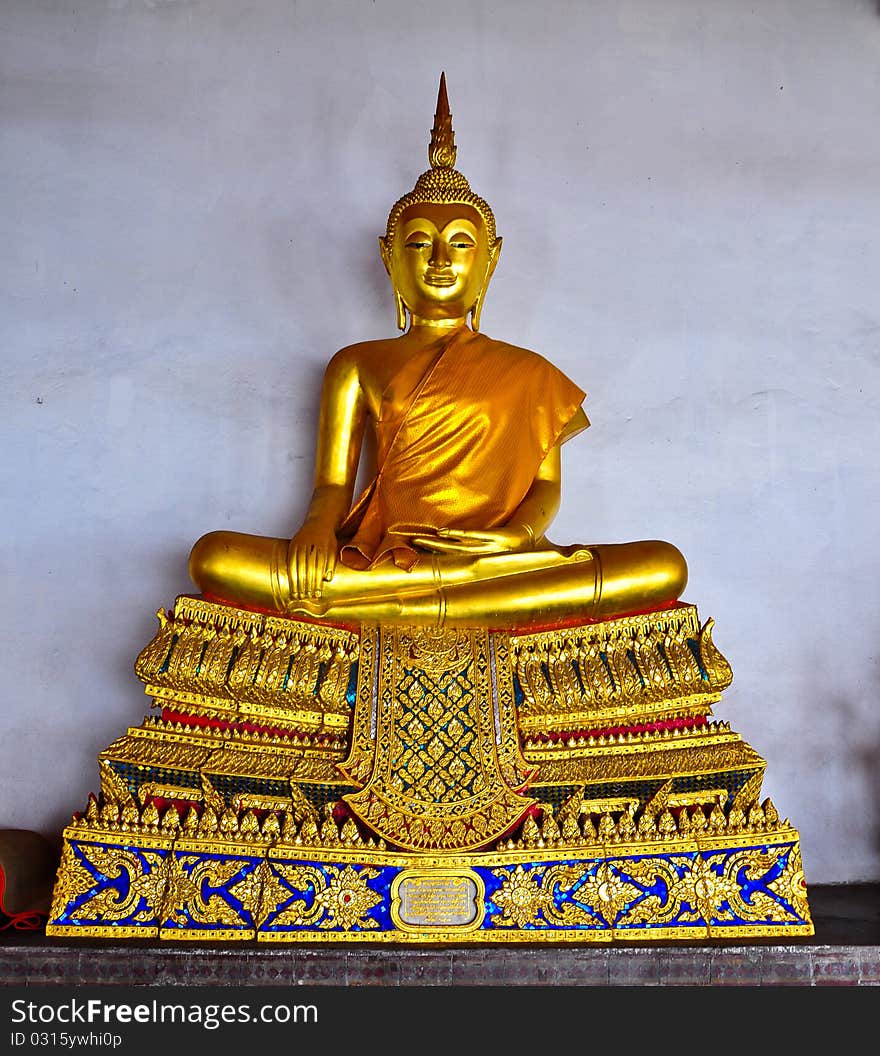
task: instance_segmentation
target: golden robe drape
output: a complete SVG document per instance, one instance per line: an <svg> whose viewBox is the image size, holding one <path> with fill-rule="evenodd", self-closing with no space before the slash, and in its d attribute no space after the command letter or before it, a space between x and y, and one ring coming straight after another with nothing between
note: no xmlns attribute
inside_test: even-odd
<svg viewBox="0 0 880 1056"><path fill-rule="evenodd" d="M586 394L548 361L536 353L463 329L417 353L398 371L383 394L377 424L377 474L342 525L340 560L350 568L365 569L390 556L399 567L411 568L419 558L411 537L434 534L439 528L486 529L505 526L527 494L548 451L560 439Z"/></svg>

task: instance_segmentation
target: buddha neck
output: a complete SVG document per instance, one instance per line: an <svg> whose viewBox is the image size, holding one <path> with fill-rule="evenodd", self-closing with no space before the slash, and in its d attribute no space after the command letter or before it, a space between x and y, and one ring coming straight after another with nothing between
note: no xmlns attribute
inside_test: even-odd
<svg viewBox="0 0 880 1056"><path fill-rule="evenodd" d="M467 316L450 319L425 319L413 314L407 333L411 333L415 332L424 333L433 331L444 332L444 333L467 326Z"/></svg>

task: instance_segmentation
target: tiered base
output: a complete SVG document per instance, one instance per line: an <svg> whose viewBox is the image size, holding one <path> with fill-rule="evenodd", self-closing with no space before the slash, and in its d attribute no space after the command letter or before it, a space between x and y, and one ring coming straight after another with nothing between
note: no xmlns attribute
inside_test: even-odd
<svg viewBox="0 0 880 1056"><path fill-rule="evenodd" d="M731 680L729 667L691 606L551 630L492 632L389 627L333 628L182 598L137 661L136 670L163 714L122 736L101 755L102 791L67 829L47 934L78 937L315 942L469 943L756 939L813 934L796 831L760 794L764 762L727 724L710 722L711 708Z"/></svg>
<svg viewBox="0 0 880 1056"><path fill-rule="evenodd" d="M175 837L141 829L136 834L105 830L85 823L65 831L64 879L57 891L49 934L73 936L284 942L385 941L427 943L656 940L714 940L812 935L796 831L785 825L747 827L745 831L595 845L591 848L537 847L458 855L403 854L361 845L313 848L282 841L270 844L258 833L248 840Z"/></svg>

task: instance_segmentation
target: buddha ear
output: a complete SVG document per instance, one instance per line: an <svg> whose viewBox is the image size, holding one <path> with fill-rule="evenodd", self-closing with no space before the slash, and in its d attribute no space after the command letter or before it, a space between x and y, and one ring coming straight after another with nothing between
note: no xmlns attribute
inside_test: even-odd
<svg viewBox="0 0 880 1056"><path fill-rule="evenodd" d="M488 286L498 261L502 245L502 240L499 236L489 250L489 259L484 280L476 301L471 311L472 323L472 328L475 332L479 331L481 312Z"/></svg>
<svg viewBox="0 0 880 1056"><path fill-rule="evenodd" d="M407 327L407 322L406 309L402 298L394 283L391 271L391 241L384 236L378 236L381 258L387 274L391 280L395 299L396 316L397 326L400 331L405 331Z"/></svg>
<svg viewBox="0 0 880 1056"><path fill-rule="evenodd" d="M407 328L407 319L406 308L402 297L395 286L394 291L396 314L396 321L398 329L402 332L405 332Z"/></svg>
<svg viewBox="0 0 880 1056"><path fill-rule="evenodd" d="M391 272L390 267L391 247L388 239L384 236L379 235L378 238L381 258L386 271L390 278Z"/></svg>

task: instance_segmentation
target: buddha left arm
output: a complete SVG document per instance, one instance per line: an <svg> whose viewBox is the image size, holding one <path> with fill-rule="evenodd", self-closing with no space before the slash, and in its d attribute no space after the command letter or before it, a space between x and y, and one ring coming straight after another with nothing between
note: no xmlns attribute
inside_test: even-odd
<svg viewBox="0 0 880 1056"><path fill-rule="evenodd" d="M457 529L453 527L439 529L436 536L414 538L413 542L419 547L441 553L472 554L476 555L531 550L544 535L559 508L561 489L561 466L560 447L557 443L549 451L541 465L530 489L507 523L503 527L487 530Z"/></svg>

